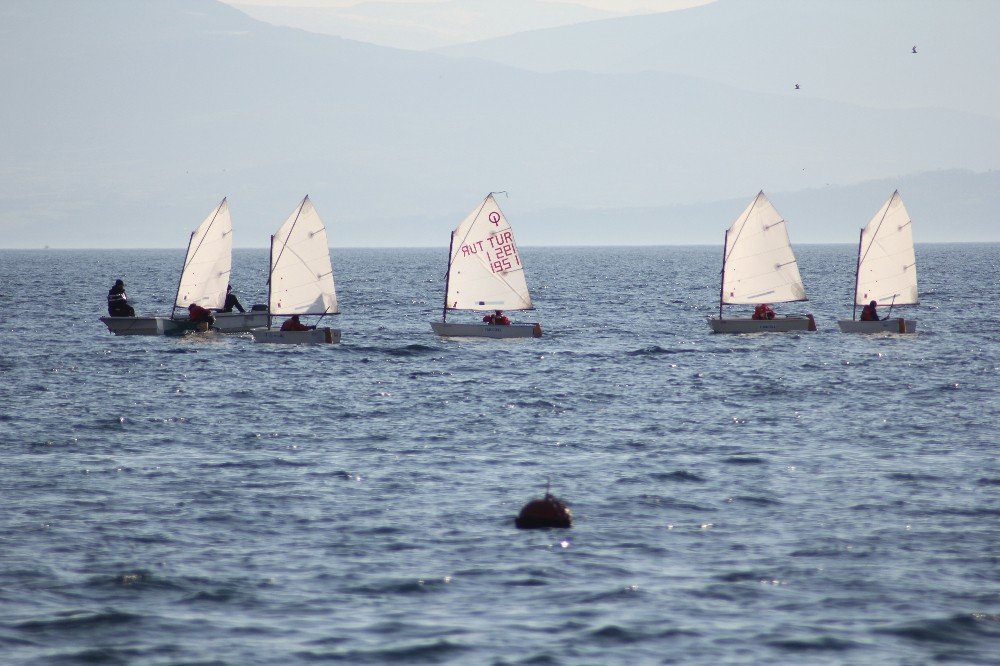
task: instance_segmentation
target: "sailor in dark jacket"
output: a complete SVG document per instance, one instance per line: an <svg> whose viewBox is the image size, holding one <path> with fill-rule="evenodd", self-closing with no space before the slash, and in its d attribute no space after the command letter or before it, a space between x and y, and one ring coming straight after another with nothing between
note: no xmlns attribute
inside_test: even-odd
<svg viewBox="0 0 1000 666"><path fill-rule="evenodd" d="M232 293L232 289L231 285L228 285L224 305L221 312L230 313L235 308L241 313L245 313L245 309L240 303L236 295Z"/></svg>
<svg viewBox="0 0 1000 666"><path fill-rule="evenodd" d="M108 293L107 299L109 315L113 317L135 317L135 310L128 303L123 280L118 279Z"/></svg>

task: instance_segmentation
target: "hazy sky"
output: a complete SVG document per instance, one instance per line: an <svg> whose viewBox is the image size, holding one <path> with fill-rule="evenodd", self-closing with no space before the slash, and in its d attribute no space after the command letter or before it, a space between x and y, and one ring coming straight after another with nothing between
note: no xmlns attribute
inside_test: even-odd
<svg viewBox="0 0 1000 666"><path fill-rule="evenodd" d="M613 18L604 10L542 0L455 0L430 4L367 2L327 21L337 8L289 8L288 2L340 2L344 0L287 0L259 11L296 14L307 33L254 19L241 3L280 0L208 0L69 3L64 0L1 0L0 79L5 82L0 180L0 235L15 247L182 247L191 229L225 195L238 222L237 246L260 247L306 192L336 231L336 246L438 246L486 191L507 190L503 205L525 245L719 243L722 231L761 188L795 227L795 242L849 242L893 190L899 188L920 230L919 242L1000 239L1000 96L993 80L1000 66L994 26L1000 24L1000 1L721 0L696 9ZM328 30L347 28L423 44L409 49L371 46L357 34L344 38L316 34L322 21ZM516 35L469 45L461 15L471 16L473 34L501 28ZM428 54L429 43L461 27L467 43ZM520 32L518 22L563 21L561 28Z"/></svg>
<svg viewBox="0 0 1000 666"><path fill-rule="evenodd" d="M669 11L680 8L707 4L714 0L547 0L550 2L579 5L611 12L629 13ZM293 7L350 7L364 4L365 0L225 0L228 4L254 6ZM456 0L389 0L391 3L406 4L439 4ZM459 4L463 0L457 0Z"/></svg>

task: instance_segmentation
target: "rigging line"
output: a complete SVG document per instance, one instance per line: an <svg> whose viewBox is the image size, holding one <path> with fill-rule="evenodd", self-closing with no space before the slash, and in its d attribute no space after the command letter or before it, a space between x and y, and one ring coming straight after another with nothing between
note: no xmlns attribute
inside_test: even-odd
<svg viewBox="0 0 1000 666"><path fill-rule="evenodd" d="M296 259L297 259L302 266L308 269L310 268L309 264L303 256L295 250L287 247L283 248L288 250L288 252ZM316 276L317 279L320 279L326 275L333 275L332 264L331 269L328 273L324 273ZM297 287L304 283L293 285Z"/></svg>
<svg viewBox="0 0 1000 666"><path fill-rule="evenodd" d="M756 207L758 201L763 194L762 189L755 198L751 206L747 209L747 213L740 226L737 235L732 244L732 248L735 248L741 234L750 215ZM732 251L731 248L726 256L727 260Z"/></svg>
<svg viewBox="0 0 1000 666"><path fill-rule="evenodd" d="M294 258L298 259L299 263L308 270L310 267L306 260L297 252L294 249L288 248L288 250ZM286 293L292 289L297 288L305 284L309 284L309 282L301 282L293 285L286 286L283 291ZM327 275L331 276L331 281L333 281L334 272L331 265L331 271L316 276L316 279L320 280ZM332 297L336 298L335 292Z"/></svg>
<svg viewBox="0 0 1000 666"><path fill-rule="evenodd" d="M478 209L472 219L472 223L466 231L465 236L460 240L459 249L464 243L467 238L483 210L489 199L492 198L493 193L491 192L483 201ZM453 253L449 258L449 274L450 272L450 268L456 255L453 249ZM497 206L498 210L499 206Z"/></svg>
<svg viewBox="0 0 1000 666"><path fill-rule="evenodd" d="M491 275L493 276L507 287L516 296L523 301L525 300L530 301L530 294L526 300L507 280L503 275L497 273L493 273L491 267L491 263L483 259L480 259L482 265L491 270ZM526 281L526 274L523 263L522 261L519 268L506 271L507 273L522 272L525 276L525 283ZM519 262L520 260L520 254L519 249L516 250Z"/></svg>
<svg viewBox="0 0 1000 666"><path fill-rule="evenodd" d="M282 247L277 258L272 260L269 273L269 284L273 274L273 270L275 266L280 260L287 246L288 239L292 234L301 216L302 210L309 197L306 195L300 204L296 212L296 216L292 224L282 242ZM272 238L272 246L273 244L273 236ZM299 259L302 261L300 256Z"/></svg>
<svg viewBox="0 0 1000 666"><path fill-rule="evenodd" d="M214 212L211 222L199 241L198 245L190 255L190 259L185 265L185 271L201 248L212 228L221 211L222 206L227 202L225 197L217 207Z"/></svg>
<svg viewBox="0 0 1000 666"><path fill-rule="evenodd" d="M897 189L890 198L886 205L885 210L872 235L868 247L865 249L863 257L859 255L859 267L861 263L863 263L874 242L874 239L877 238L881 227L891 207L892 201L899 196Z"/></svg>
<svg viewBox="0 0 1000 666"><path fill-rule="evenodd" d="M326 316L330 309L328 305L327 307L324 311L320 316L314 329L318 328L319 324L325 316Z"/></svg>
<svg viewBox="0 0 1000 666"><path fill-rule="evenodd" d="M507 286L510 291L522 301L528 300L530 303L530 296L526 299L525 299L523 295L518 292L503 276L499 277L500 282ZM523 267L521 270L523 273Z"/></svg>

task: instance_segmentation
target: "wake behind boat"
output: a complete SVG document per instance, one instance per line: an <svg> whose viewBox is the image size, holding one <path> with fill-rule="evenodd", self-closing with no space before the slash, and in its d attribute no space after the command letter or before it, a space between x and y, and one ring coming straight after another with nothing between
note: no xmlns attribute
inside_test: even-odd
<svg viewBox="0 0 1000 666"><path fill-rule="evenodd" d="M328 327L307 326L297 321L300 316L322 316L339 313L326 229L310 199L306 196L271 239L268 307L269 315L266 328L255 328L250 331L256 342L278 344L331 344L340 342L342 331ZM273 316L287 316L291 318L278 328L272 328Z"/></svg>
<svg viewBox="0 0 1000 666"><path fill-rule="evenodd" d="M510 323L502 311L533 310L524 270L511 227L491 192L462 222L451 234L448 270L446 274L444 306L442 312L442 321L430 323L434 332L444 337L516 338L541 337L542 331L539 323ZM485 323L456 323L447 321L447 313L451 311L495 312L483 318Z"/></svg>
<svg viewBox="0 0 1000 666"><path fill-rule="evenodd" d="M838 320L840 331L847 333L916 333L916 320L899 317L878 319L875 306L889 304L890 312L894 306L918 304L917 274L912 232L912 221L897 189L860 233L854 301L853 320ZM862 319L858 320L858 306L863 306Z"/></svg>
<svg viewBox="0 0 1000 666"><path fill-rule="evenodd" d="M795 257L790 244L785 221L761 191L725 233L718 318L709 318L708 322L714 333L740 333L816 331L816 324L812 315L776 316L766 304L803 301L807 300ZM754 317L723 317L723 304L759 304Z"/></svg>
<svg viewBox="0 0 1000 666"><path fill-rule="evenodd" d="M119 316L100 317L102 321L114 335L179 335L195 328L187 319L187 308L192 304L209 309L222 309L225 303L232 262L232 221L227 201L225 197L220 203L190 236L174 302L170 316L123 317ZM227 333L244 332L255 326L262 326L267 324L266 312L252 311L245 313L216 313L214 328ZM185 314L178 317L178 308Z"/></svg>

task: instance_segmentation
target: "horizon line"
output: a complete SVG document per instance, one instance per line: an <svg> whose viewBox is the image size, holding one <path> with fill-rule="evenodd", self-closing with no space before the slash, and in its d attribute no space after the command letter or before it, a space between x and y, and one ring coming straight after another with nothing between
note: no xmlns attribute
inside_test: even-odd
<svg viewBox="0 0 1000 666"><path fill-rule="evenodd" d="M517 246L521 248L573 249L610 248L655 248L659 247L674 248L697 247L718 248L718 243L702 243L670 244L662 243L660 244L603 244L581 245L527 244ZM88 247L59 247L43 246L41 247L0 247L0 251L106 251L110 252L131 251L158 251L165 250L183 252L184 248L175 246L127 247L104 248ZM444 249L443 245L385 246L363 246L359 245L341 246L330 245L329 249L348 250L395 250ZM996 240L950 241L929 241L915 242L914 246L943 245L983 245L1000 244L1000 239ZM837 246L844 245L856 247L857 242L795 242L792 247L819 246ZM268 246L244 246L232 248L234 250L269 250Z"/></svg>

